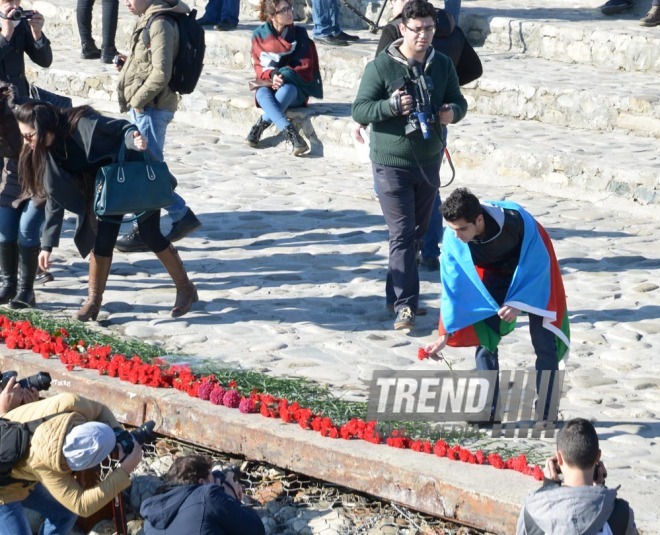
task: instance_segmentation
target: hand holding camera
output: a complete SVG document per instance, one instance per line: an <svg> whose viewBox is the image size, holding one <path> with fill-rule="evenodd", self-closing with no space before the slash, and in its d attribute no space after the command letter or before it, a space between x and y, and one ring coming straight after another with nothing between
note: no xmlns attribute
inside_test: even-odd
<svg viewBox="0 0 660 535"><path fill-rule="evenodd" d="M113 64L114 64L117 71L121 71L124 65L127 58L127 56L119 53L113 57Z"/></svg>

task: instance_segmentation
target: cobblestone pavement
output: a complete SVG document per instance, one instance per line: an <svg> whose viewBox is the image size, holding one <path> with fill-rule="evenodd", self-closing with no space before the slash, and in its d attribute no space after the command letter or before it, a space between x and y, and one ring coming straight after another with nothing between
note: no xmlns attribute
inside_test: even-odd
<svg viewBox="0 0 660 535"><path fill-rule="evenodd" d="M180 183L179 190L203 222L204 228L177 244L192 279L198 285L201 300L186 317L173 321L167 313L174 299L174 288L156 258L151 253L115 254L99 324L104 330L158 344L189 363L240 366L272 374L304 377L325 383L344 398L364 400L371 373L378 369L421 370L433 365L416 360L416 347L433 339L439 304L438 274L422 270L422 302L429 310L409 335L392 330L392 316L384 309L384 281L387 258L387 234L372 187L369 165L342 161L337 157L295 159L275 137L258 150L243 145L242 132L214 132L175 122L166 149L167 158ZM622 495L631 501L642 526L653 533L659 520L653 502L659 481L660 380L653 361L660 343L659 309L660 251L657 219L635 212L634 206L591 202L584 198L553 196L546 192L520 188L484 168L464 169L458 160L457 186L469 186L483 198L509 198L528 208L551 233L563 272L569 303L573 341L561 411L563 417L585 416L596 420L612 483L622 484ZM73 220L66 221L61 248L53 253L55 281L37 289L39 309L68 317L85 298L88 263L77 255L71 240ZM502 369L533 366L533 351L524 326L505 339L501 353ZM448 350L454 369L473 368L471 349ZM513 440L518 444L551 448L551 441ZM164 217L164 230L171 222Z"/></svg>

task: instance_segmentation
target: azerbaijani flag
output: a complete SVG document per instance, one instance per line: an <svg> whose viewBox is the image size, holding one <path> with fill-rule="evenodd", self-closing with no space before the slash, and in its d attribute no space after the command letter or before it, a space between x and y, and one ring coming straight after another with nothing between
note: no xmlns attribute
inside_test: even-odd
<svg viewBox="0 0 660 535"><path fill-rule="evenodd" d="M468 245L460 241L453 230L446 228L443 238L441 261L441 279L443 290L441 301L441 314L438 327L440 335L450 333L448 345L458 347L482 345L492 351L496 349L501 337L512 331L516 324L500 321L499 333L495 331L483 321L499 312L500 307L487 290L482 281L484 270L474 265ZM521 214L524 222L524 234L519 263L503 304L543 317L543 326L555 334L559 361L569 356L570 334L564 286L552 243L545 229L522 207L512 202L489 202L485 203L499 208L516 210Z"/></svg>

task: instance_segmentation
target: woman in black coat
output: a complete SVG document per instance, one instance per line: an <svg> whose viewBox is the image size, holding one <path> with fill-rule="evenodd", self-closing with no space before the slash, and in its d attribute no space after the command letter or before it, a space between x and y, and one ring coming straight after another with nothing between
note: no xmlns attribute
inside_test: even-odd
<svg viewBox="0 0 660 535"><path fill-rule="evenodd" d="M49 104L37 101L29 101L13 108L24 142L19 161L19 173L22 179L24 193L31 195L42 195L46 197L46 221L42 236L42 251L39 256L39 264L42 269L48 269L52 248L58 245L65 209L75 213L78 218L74 241L81 255L85 258L90 252L89 291L87 300L73 318L82 321L97 320L112 260L112 254L121 223L121 216L107 217L97 221L93 209L93 192L96 173L101 167L116 161L121 143L131 150L145 151L147 147L146 138L128 121L101 116L88 106L63 111ZM175 283L177 291L175 304L171 312L172 317L183 316L198 299L196 287L189 279L177 251L160 232L160 209L144 213L138 220L141 236L165 267Z"/></svg>
<svg viewBox="0 0 660 535"><path fill-rule="evenodd" d="M13 308L27 308L35 305L35 295L33 289L39 251L39 233L44 220L44 199L22 197L18 173L18 153L21 146L20 142L15 146L5 143L2 148L3 163L0 178L0 269L2 273L0 280L0 304L9 304ZM10 111L6 113L8 97L28 97L29 87L25 74L25 54L40 67L50 67L53 58L50 43L43 32L44 17L36 11L29 18L21 18L17 8L21 1L0 1L0 81L3 85L1 99L3 129L7 132L12 128L20 141L17 125ZM20 19L12 20L17 13Z"/></svg>

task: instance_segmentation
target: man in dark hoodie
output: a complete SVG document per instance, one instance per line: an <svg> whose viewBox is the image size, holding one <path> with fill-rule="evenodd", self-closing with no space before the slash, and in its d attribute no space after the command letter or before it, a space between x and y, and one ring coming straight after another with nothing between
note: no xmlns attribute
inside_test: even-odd
<svg viewBox="0 0 660 535"><path fill-rule="evenodd" d="M360 124L371 124L370 141L370 152L377 194L389 232L389 262L386 286L387 306L396 312L395 329L412 329L418 312L419 296L419 279L416 261L417 245L427 230L439 185L439 171L443 147L441 127L462 120L467 110L467 102L461 93L455 68L448 57L434 52L432 41L435 30L435 7L425 0L412 0L404 6L399 30L403 36L366 66L352 110L353 119ZM418 93L418 100L427 100L433 111L428 121L415 110L414 93Z"/></svg>
<svg viewBox="0 0 660 535"><path fill-rule="evenodd" d="M164 478L164 486L159 489L156 494L142 503L140 513L145 520L144 529L145 535L265 535L265 530L259 516L252 510L241 505L242 491L240 484L231 474L226 477L212 470L210 459L201 455L191 455L177 458Z"/></svg>
<svg viewBox="0 0 660 535"><path fill-rule="evenodd" d="M600 459L601 455L597 433L588 419L576 418L567 422L558 434L556 456L548 459L544 471L545 480L542 487L526 498L518 520L516 535L541 535L545 534L564 535L637 535L633 512L628 503L617 497L617 490L605 487L606 470Z"/></svg>

